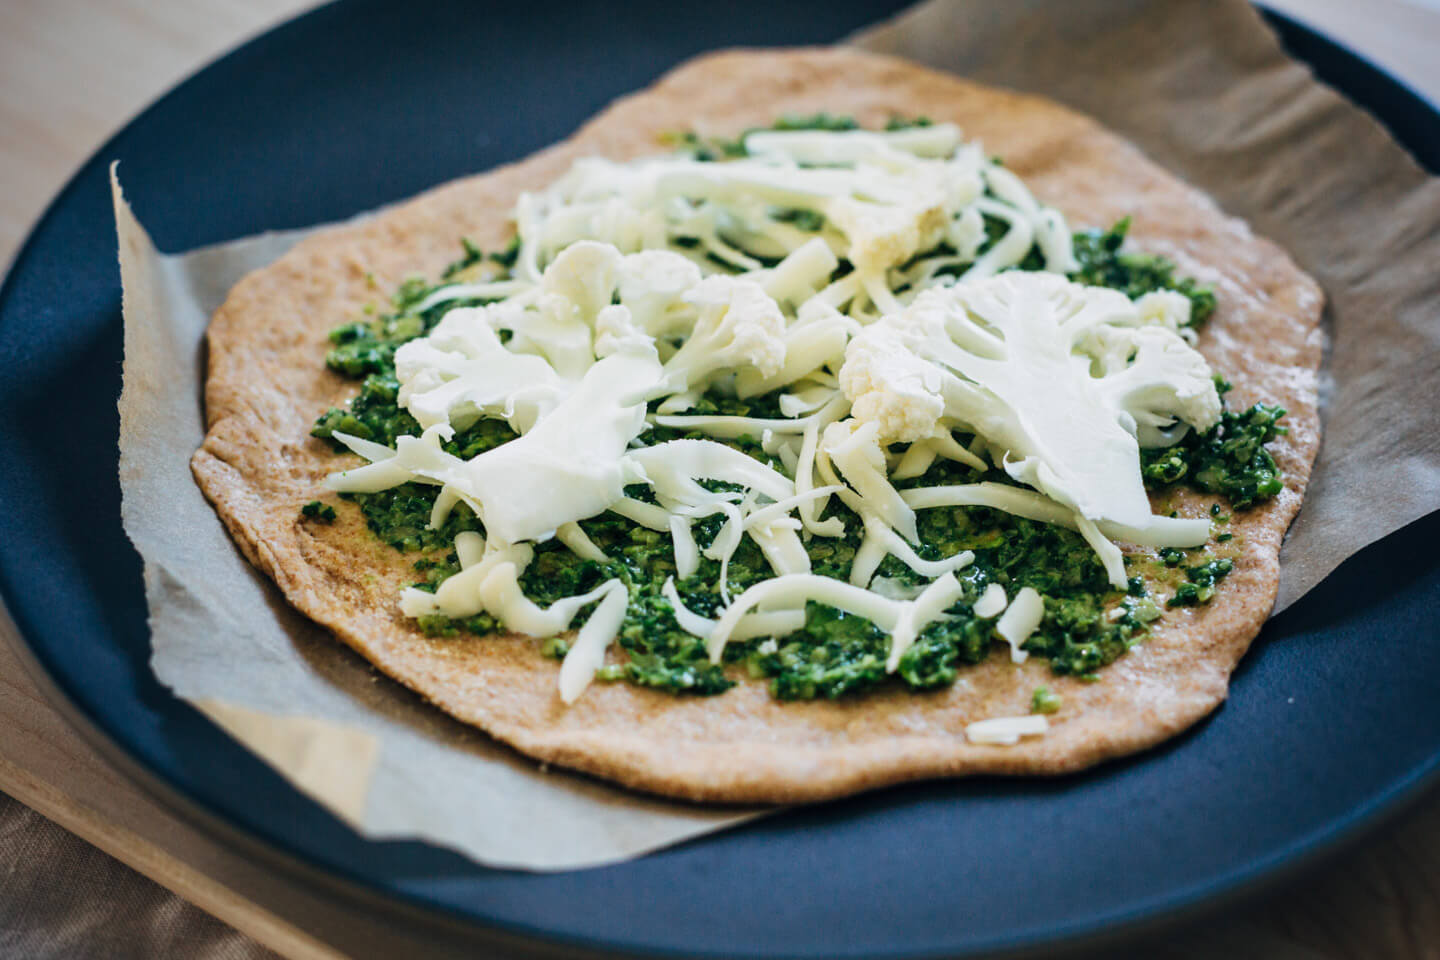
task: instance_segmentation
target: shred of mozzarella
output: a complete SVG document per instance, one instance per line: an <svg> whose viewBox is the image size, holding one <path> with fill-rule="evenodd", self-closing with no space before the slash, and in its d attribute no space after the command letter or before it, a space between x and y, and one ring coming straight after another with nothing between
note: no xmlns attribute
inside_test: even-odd
<svg viewBox="0 0 1440 960"><path fill-rule="evenodd" d="M975 615L984 618L990 618L1000 615L1006 608L1008 601L1004 587L997 583L990 583L973 605L973 611Z"/></svg>
<svg viewBox="0 0 1440 960"><path fill-rule="evenodd" d="M907 489L899 495L913 509L955 506L985 506L1030 519L1078 530L1075 513L1038 492L995 482L985 481L973 484L933 486ZM1144 546L1186 548L1203 545L1210 536L1210 522L1203 518L1175 518L1154 514L1145 525L1139 527L1105 521L1095 524L1103 534L1118 541Z"/></svg>
<svg viewBox="0 0 1440 960"><path fill-rule="evenodd" d="M696 573L699 566L700 555L691 527L691 519L678 514L669 514L669 527L672 539L677 573L682 579L687 579Z"/></svg>
<svg viewBox="0 0 1440 960"><path fill-rule="evenodd" d="M1045 612L1043 599L1037 591L1030 587L1024 587L1013 598L996 625L996 633L1010 645L1012 662L1023 663L1030 655L1021 648L1042 622Z"/></svg>
<svg viewBox="0 0 1440 960"><path fill-rule="evenodd" d="M730 640L741 641L762 637L776 638L786 636L803 628L805 621L805 611L785 609L750 613L740 617L730 636ZM678 625L686 632L700 639L707 639L715 629L717 621L695 613L686 607L675 586L673 578L668 578L662 588L662 595L671 605Z"/></svg>
<svg viewBox="0 0 1440 960"><path fill-rule="evenodd" d="M1042 715L1024 715L1022 716L997 717L970 723L965 728L966 739L973 744L1009 746L1017 744L1023 737L1043 735L1049 730L1048 719Z"/></svg>
<svg viewBox="0 0 1440 960"><path fill-rule="evenodd" d="M802 610L806 602L812 600L867 619L891 634L891 649L887 664L887 672L895 671L901 657L922 631L963 595L963 588L950 572L938 579L912 600L896 601L862 588L827 577L811 574L797 574L773 578L750 587L729 605L707 638L707 651L712 662L718 663L741 618L752 608L762 605Z"/></svg>
<svg viewBox="0 0 1440 960"><path fill-rule="evenodd" d="M621 580L613 579L602 585L600 601L587 620L577 633L573 643L563 659L558 679L559 692L563 701L568 704L575 702L590 684L599 668L603 666L606 652L618 634L626 612L629 596Z"/></svg>

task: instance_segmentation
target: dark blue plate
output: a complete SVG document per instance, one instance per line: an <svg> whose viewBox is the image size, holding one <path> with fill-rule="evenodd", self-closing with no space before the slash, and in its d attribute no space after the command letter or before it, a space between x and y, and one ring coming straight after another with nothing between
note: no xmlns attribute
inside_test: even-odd
<svg viewBox="0 0 1440 960"><path fill-rule="evenodd" d="M674 2L580 5L539 15L526 3L479 10L458 0L336 3L286 24L199 72L138 117L84 166L34 229L0 295L0 342L8 416L0 418L0 510L6 518L0 589L57 701L91 739L151 789L236 842L328 879L345 895L427 909L406 916L472 920L477 939L511 934L595 949L756 957L951 956L1093 940L1204 905L1315 860L1418 793L1440 766L1440 658L1432 612L1440 601L1439 524L1434 516L1363 552L1306 600L1268 625L1234 679L1232 700L1209 721L1163 748L1082 776L1047 781L977 780L911 786L793 812L612 868L545 876L490 870L434 846L360 839L162 687L152 677L139 563L120 528L115 449L122 327L105 164L121 159L129 195L163 249L184 249L269 229L328 221L410 195L434 183L522 156L563 136L614 96L641 86L678 60L715 45L831 41L894 10L896 2L742 3L690 13ZM1381 116L1432 170L1440 164L1436 112L1392 80L1329 42L1276 18L1291 48Z"/></svg>

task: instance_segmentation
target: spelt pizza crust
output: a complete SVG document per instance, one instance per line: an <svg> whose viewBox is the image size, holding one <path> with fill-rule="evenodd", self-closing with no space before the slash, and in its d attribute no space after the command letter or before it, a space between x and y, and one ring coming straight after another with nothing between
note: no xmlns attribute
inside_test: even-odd
<svg viewBox="0 0 1440 960"><path fill-rule="evenodd" d="M983 87L899 60L846 49L718 52L684 64L649 89L613 104L570 139L513 166L441 186L375 218L316 234L236 286L211 323L206 398L209 433L191 462L198 482L251 562L272 577L290 601L388 674L456 717L539 760L577 769L640 789L704 802L791 802L820 800L906 780L982 773L1057 774L1149 747L1190 727L1225 699L1229 675L1263 624L1276 597L1279 545L1298 508L1318 445L1317 373L1322 351L1320 289L1285 253L1091 120L1047 100ZM1273 444L1287 487L1271 503L1233 516L1235 570L1210 606L1168 611L1153 636L1089 683L1051 675L1043 661L1016 666L999 656L966 671L952 688L927 694L889 691L839 702L778 703L754 680L714 698L677 697L624 684L595 684L576 705L565 707L556 695L557 662L540 657L535 641L513 637L429 639L397 612L397 589L415 578L410 557L377 543L349 503L332 526L300 521L299 506L324 494L323 477L350 462L307 434L316 415L354 394L354 384L322 370L327 331L383 297L407 274L435 275L454 256L460 235L493 249L508 238L507 214L520 191L544 186L583 154L622 159L657 151L659 133L680 129L729 134L781 114L823 111L852 114L869 127L900 113L956 122L1078 225L1105 225L1130 214L1135 247L1167 256L1216 289L1220 306L1201 337L1200 350L1235 383L1234 404L1268 401L1285 406L1290 433ZM973 720L1027 712L1032 690L1044 683L1064 698L1048 734L1011 747L971 746L962 731ZM1213 498L1171 493L1163 507L1198 516Z"/></svg>

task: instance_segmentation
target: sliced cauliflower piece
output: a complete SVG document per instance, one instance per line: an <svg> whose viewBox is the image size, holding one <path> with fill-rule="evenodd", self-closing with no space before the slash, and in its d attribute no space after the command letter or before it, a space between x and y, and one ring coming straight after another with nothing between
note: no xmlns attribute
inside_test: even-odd
<svg viewBox="0 0 1440 960"><path fill-rule="evenodd" d="M449 429L439 424L418 437L399 437L394 455L355 470L332 474L327 481L333 490L370 493L414 480L442 485L442 496L430 521L434 527L446 519L438 505L464 501L478 514L491 540L502 543L545 540L564 524L597 515L623 499L623 486L633 475L626 456L628 445L644 428L645 395L660 378L660 366L653 353L621 352L596 362L566 397L524 435L464 461L445 452L439 443Z"/></svg>
<svg viewBox="0 0 1440 960"><path fill-rule="evenodd" d="M488 534L504 543L547 539L559 525L601 514L620 498L628 475L623 461L629 444L643 429L645 412L644 393L659 377L659 364L653 355L618 353L597 362L565 400L522 437L488 451L467 462L460 488L467 499L477 503Z"/></svg>
<svg viewBox="0 0 1440 960"><path fill-rule="evenodd" d="M1162 447L1177 443L1191 427L1203 432L1219 421L1223 410L1210 367L1204 357L1172 330L1159 326L1144 326L1130 329L1107 327L1096 329L1086 344L1097 363L1100 375L1096 387L1121 414L1121 423L1134 434L1142 447Z"/></svg>
<svg viewBox="0 0 1440 960"><path fill-rule="evenodd" d="M398 399L424 429L441 423L462 430L480 416L503 417L516 432L523 433L564 398L568 387L542 357L513 354L503 346L489 322L493 307L451 309L428 336L410 341L395 351L396 374L400 384Z"/></svg>
<svg viewBox="0 0 1440 960"><path fill-rule="evenodd" d="M901 316L887 317L852 341L840 378L859 420L875 423L884 440L920 439L940 421L975 432L987 441L999 466L1085 518L1142 527L1150 521L1150 509L1140 474L1137 435L1143 428L1147 441L1175 416L1194 417L1194 427L1213 423L1214 409L1199 380L1209 375L1203 359L1173 334L1156 326L1140 329L1136 305L1117 291L1079 285L1050 273L1015 271L923 292Z"/></svg>

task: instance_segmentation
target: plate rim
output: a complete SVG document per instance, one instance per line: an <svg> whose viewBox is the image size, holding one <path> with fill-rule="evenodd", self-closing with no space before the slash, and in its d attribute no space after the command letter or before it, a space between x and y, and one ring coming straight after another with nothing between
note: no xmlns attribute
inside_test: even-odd
<svg viewBox="0 0 1440 960"><path fill-rule="evenodd" d="M258 855L274 867L315 884L328 900L338 897L349 906L375 906L442 934L532 957L592 956L719 957L718 953L679 953L586 936L573 936L515 921L477 919L416 895L380 890L373 882L344 868L318 862L238 823L157 771L101 726L50 672L28 639L26 626L9 604L10 585L0 576L0 616L14 628L16 658L49 705L84 742L156 802L230 851ZM970 947L965 956L1017 958L1074 954L1129 942L1184 924L1275 889L1323 861L1332 860L1366 837L1403 817L1431 792L1440 789L1439 751L1341 816L1261 859L1254 859L1214 881L1151 899L1098 920L1093 917L993 944ZM1440 139L1420 146L1401 137L1391 115L1425 118L1440 129L1440 106L1391 72L1328 34L1258 0L1253 2L1290 57L1308 67L1319 79L1371 114L1424 168L1440 170ZM0 286L0 309L13 293L14 278L24 270L42 233L58 209L97 164L103 166L115 145L137 122L171 100L200 75L227 63L254 45L311 17L348 4L350 0L327 0L274 23L192 69L124 121L78 165L29 228L5 268ZM1345 85L1327 79L1313 59L1291 49L1295 40L1395 100L1382 110L1356 99ZM863 955L885 960L939 960L954 954L893 950ZM766 960L779 954L738 954ZM214 727L213 722L197 711L195 716Z"/></svg>

